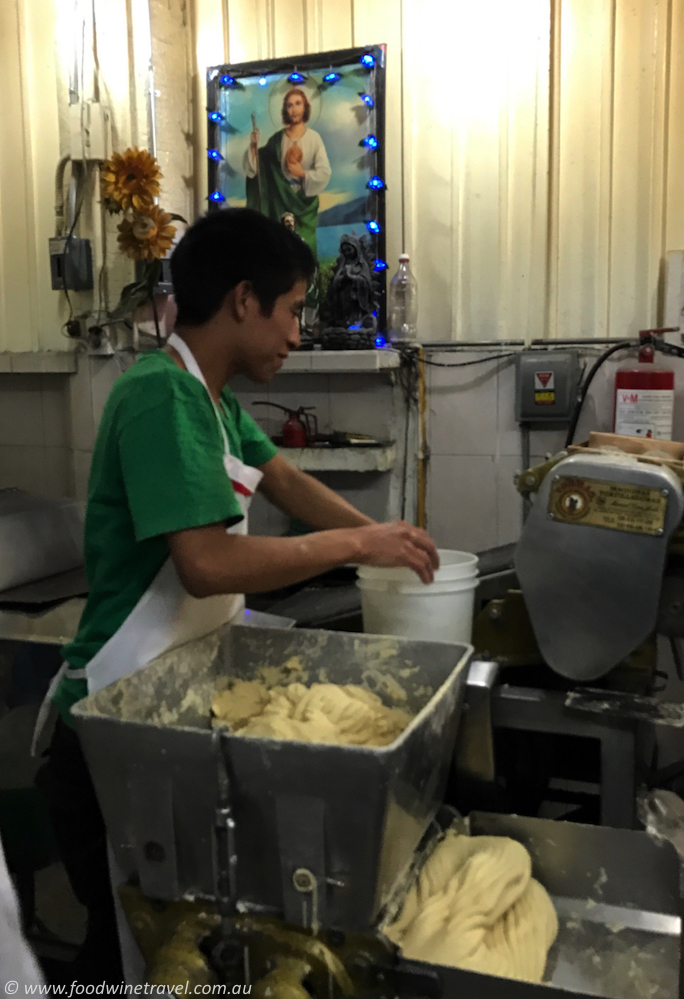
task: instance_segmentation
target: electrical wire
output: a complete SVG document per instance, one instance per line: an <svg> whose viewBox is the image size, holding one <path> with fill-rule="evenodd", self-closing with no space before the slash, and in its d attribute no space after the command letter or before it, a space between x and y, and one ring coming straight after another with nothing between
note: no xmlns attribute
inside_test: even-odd
<svg viewBox="0 0 684 999"><path fill-rule="evenodd" d="M481 364L499 360L511 358L516 356L516 352L513 351L489 355L485 357L463 362L439 362L430 360L424 357L419 356L417 349L412 346L408 345L394 348L394 352L399 354L402 358L406 356L415 358L418 363L425 365L444 368L458 368ZM430 345L422 345L423 349Z"/></svg>
<svg viewBox="0 0 684 999"><path fill-rule="evenodd" d="M464 362L455 362L451 363L431 361L425 358L418 358L418 363L430 366L445 368L460 368L467 367L504 359L508 359L516 356L516 352L506 352Z"/></svg>
<svg viewBox="0 0 684 999"><path fill-rule="evenodd" d="M637 346L637 342L633 340L625 340L611 346L598 357L581 386L569 426L564 447L569 447L573 442L578 423L589 388L597 372L609 357L619 351Z"/></svg>

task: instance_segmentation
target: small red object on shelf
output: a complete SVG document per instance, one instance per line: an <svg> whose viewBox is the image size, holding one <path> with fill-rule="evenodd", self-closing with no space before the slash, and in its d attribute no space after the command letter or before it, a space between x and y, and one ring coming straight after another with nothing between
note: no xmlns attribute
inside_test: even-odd
<svg viewBox="0 0 684 999"><path fill-rule="evenodd" d="M282 443L284 447L299 448L309 447L317 433L317 420L312 411L315 407L301 407L296 411L275 403L264 401L257 401L253 405L265 405L277 408L288 414L288 418L282 428Z"/></svg>

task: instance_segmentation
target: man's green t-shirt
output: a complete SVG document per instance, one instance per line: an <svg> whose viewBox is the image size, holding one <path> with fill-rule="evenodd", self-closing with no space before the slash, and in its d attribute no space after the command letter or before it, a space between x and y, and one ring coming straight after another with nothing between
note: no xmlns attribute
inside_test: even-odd
<svg viewBox="0 0 684 999"><path fill-rule="evenodd" d="M161 350L145 355L116 381L105 406L94 449L88 489L84 545L89 594L75 639L63 648L63 656L73 670L83 668L124 622L169 556L166 533L223 521L230 527L243 517L223 463L223 440L212 401L203 385ZM225 388L219 408L233 456L256 468L270 460L278 450L239 404L233 393ZM86 681L63 678L53 698L62 717L70 723L70 707L87 694Z"/></svg>

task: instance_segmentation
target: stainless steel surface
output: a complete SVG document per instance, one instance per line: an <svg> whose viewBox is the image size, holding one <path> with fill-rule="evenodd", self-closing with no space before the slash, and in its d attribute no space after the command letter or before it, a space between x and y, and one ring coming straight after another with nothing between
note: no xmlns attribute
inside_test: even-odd
<svg viewBox="0 0 684 999"><path fill-rule="evenodd" d="M544 820L474 813L469 818L470 834L508 835L522 843L531 853L534 875L550 893L559 916L559 936L548 958L546 983L584 995L611 997L615 999L674 999L679 995L681 910L679 894L679 860L671 845L655 842L647 833Z"/></svg>
<svg viewBox="0 0 684 999"><path fill-rule="evenodd" d="M459 773L469 778L486 782L493 782L496 778L491 700L493 691L498 678L499 667L496 662L472 661L468 672L465 695L464 709L457 739L455 759Z"/></svg>
<svg viewBox="0 0 684 999"><path fill-rule="evenodd" d="M674 915L621 906L612 905L587 899L555 897L554 906L559 917L597 922L617 928L641 930L676 937L681 934L681 917Z"/></svg>
<svg viewBox="0 0 684 999"><path fill-rule="evenodd" d="M58 645L62 645L72 640L75 636L85 603L84 599L79 598L70 600L48 611L31 613L14 611L0 610L0 639Z"/></svg>
<svg viewBox="0 0 684 999"><path fill-rule="evenodd" d="M140 672L78 703L73 715L92 774L117 861L125 875L137 874L143 891L155 897L174 898L189 892L215 897L218 874L213 835L219 783L209 721L211 696L230 677L253 677L261 668L279 668L295 655L305 667L304 682L365 683L389 704L398 703L418 714L392 746L379 748L331 746L229 736L225 739L233 800L239 902L244 907L284 914L301 925L311 918L291 880L294 869L306 868L317 878L317 915L322 925L348 930L369 928L410 864L414 851L442 800L456 737L470 647L389 637L303 630L295 631L234 626L163 655Z"/></svg>
<svg viewBox="0 0 684 999"><path fill-rule="evenodd" d="M679 878L679 861L674 849L669 843L655 842L646 832L489 813L473 812L469 817L470 835L487 835L508 836L521 842L528 850L532 858L533 873L553 897L570 898L613 906L620 906L680 917Z"/></svg>
<svg viewBox="0 0 684 999"><path fill-rule="evenodd" d="M679 863L672 845L656 842L646 833L547 820L475 812L460 823L463 831L472 835L504 835L520 841L532 855L532 873L550 893L559 917L559 934L549 954L542 986L438 965L400 961L395 979L399 997L428 996L444 999L563 999L596 996L608 999L677 999L681 994Z"/></svg>
<svg viewBox="0 0 684 999"><path fill-rule="evenodd" d="M83 504L72 500L50 500L16 489L0 490L0 591L15 587L76 568L83 564Z"/></svg>
<svg viewBox="0 0 684 999"><path fill-rule="evenodd" d="M579 688L568 693L565 699L565 706L570 711L601 719L628 720L681 729L684 728L684 703L668 703L656 697L641 696L622 692L583 688Z"/></svg>
<svg viewBox="0 0 684 999"><path fill-rule="evenodd" d="M639 462L633 455L611 454L572 455L560 462L542 483L516 549L515 566L539 648L549 666L562 675L582 682L600 678L638 646L654 630L669 538L683 517L684 497L679 479L666 467ZM623 485L645 487L667 492L667 506L662 537L550 519L549 494L558 477L596 480Z"/></svg>
<svg viewBox="0 0 684 999"><path fill-rule="evenodd" d="M14 604L24 608L35 606L37 610L43 605L86 595L88 591L88 585L84 565L74 569L19 586L10 588L0 592L0 605L3 609L12 610Z"/></svg>

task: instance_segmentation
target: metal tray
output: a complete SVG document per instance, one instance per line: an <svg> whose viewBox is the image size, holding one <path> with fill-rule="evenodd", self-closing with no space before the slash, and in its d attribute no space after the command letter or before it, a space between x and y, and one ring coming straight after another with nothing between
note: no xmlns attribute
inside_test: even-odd
<svg viewBox="0 0 684 999"><path fill-rule="evenodd" d="M235 826L236 894L241 908L277 914L294 923L360 931L371 927L411 864L415 849L441 803L453 752L471 647L382 636L233 626L165 654L141 671L76 704L73 713L118 863L125 876L136 875L147 896L173 900L188 893L216 898L219 874L214 833L220 767L209 723L211 696L232 677L250 678L265 668L278 669L294 655L306 666L303 682L361 683L374 689L388 705L406 706L417 715L397 740L383 748L337 746L229 736L225 740ZM304 896L293 885L293 873L302 867L314 875L315 890Z"/></svg>
<svg viewBox="0 0 684 999"><path fill-rule="evenodd" d="M433 991L424 988L420 995L438 995L443 999L476 996L480 999L538 999L594 997L609 999L678 999L682 994L681 957L681 904L679 894L679 860L671 844L655 840L645 832L488 813L471 813L461 830L474 835L510 836L523 844L531 853L533 873L549 892L559 917L559 934L550 952L542 986L462 970L406 961L400 963L399 972L412 971L416 978L424 979Z"/></svg>

